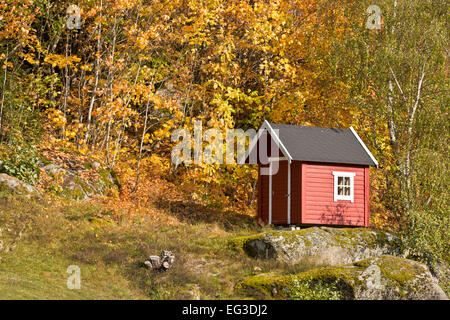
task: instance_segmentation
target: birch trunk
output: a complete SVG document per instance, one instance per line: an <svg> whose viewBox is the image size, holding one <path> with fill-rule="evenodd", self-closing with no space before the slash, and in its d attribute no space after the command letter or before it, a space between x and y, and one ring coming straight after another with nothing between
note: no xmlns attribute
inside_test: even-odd
<svg viewBox="0 0 450 320"><path fill-rule="evenodd" d="M110 60L110 73L109 77L110 82L109 83L110 103L112 106L113 100L113 93L114 73L113 66L114 62L114 58L117 36L117 19L115 15L114 19L113 34L113 40L111 53ZM106 136L106 161L108 166L110 166L110 160L109 145L111 129L112 121L112 111L108 109L108 120Z"/></svg>
<svg viewBox="0 0 450 320"><path fill-rule="evenodd" d="M2 92L2 97L0 109L0 137L2 132L3 114L4 104L6 88L7 76L8 60L9 50L9 46L7 45L6 55L5 62L5 67Z"/></svg>
<svg viewBox="0 0 450 320"><path fill-rule="evenodd" d="M90 135L92 116L93 107L95 102L97 88L98 84L99 76L100 63L101 47L101 42L102 20L102 0L100 0L100 20L97 27L98 34L97 43L96 58L95 77L93 90L90 102L88 113L87 125L86 142L87 143Z"/></svg>

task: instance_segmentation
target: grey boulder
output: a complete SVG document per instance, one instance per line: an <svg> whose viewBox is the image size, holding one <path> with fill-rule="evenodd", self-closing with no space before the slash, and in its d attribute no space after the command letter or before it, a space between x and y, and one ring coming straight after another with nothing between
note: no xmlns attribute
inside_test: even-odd
<svg viewBox="0 0 450 320"><path fill-rule="evenodd" d="M381 231L364 228L342 228L313 227L304 229L291 231L278 231L268 232L252 236L233 239L229 243L237 249L243 251L250 256L263 259L274 259L292 264L307 261L311 263L326 265L337 265L351 263L367 258L375 256L384 255L405 256L405 251L399 238L389 233Z"/></svg>
<svg viewBox="0 0 450 320"><path fill-rule="evenodd" d="M243 291L255 296L267 298L291 298L295 283L304 283L303 290L318 290L317 284L334 284L333 290L339 293L341 299L354 300L448 300L448 298L428 269L424 264L412 260L386 255L362 260L351 264L319 268L296 274L286 275L262 274L248 279L237 284L235 289Z"/></svg>

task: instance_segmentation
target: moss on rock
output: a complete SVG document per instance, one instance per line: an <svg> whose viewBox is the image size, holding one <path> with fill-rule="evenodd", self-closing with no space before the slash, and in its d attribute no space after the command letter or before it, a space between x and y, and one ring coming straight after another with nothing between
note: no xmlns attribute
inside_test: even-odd
<svg viewBox="0 0 450 320"><path fill-rule="evenodd" d="M309 284L301 287L314 291L314 284L333 284L335 289L339 291L339 296L343 299L447 299L445 294L431 275L426 266L418 262L398 257L385 255L362 260L352 264L314 269L297 274L287 275L265 274L250 278L237 284L235 289L245 292L250 295L266 298L291 298L294 284L298 283Z"/></svg>
<svg viewBox="0 0 450 320"><path fill-rule="evenodd" d="M103 192L116 186L120 189L121 186L117 176L114 172L114 171L106 169L99 169L96 173L100 176L100 180L99 182L101 186L101 188Z"/></svg>
<svg viewBox="0 0 450 320"><path fill-rule="evenodd" d="M0 172L0 193L9 194L13 193L25 196L27 198L35 197L40 198L41 194L39 190L35 187L14 177L8 175Z"/></svg>
<svg viewBox="0 0 450 320"><path fill-rule="evenodd" d="M313 262L324 264L336 265L354 262L365 258L385 254L403 256L403 249L401 240L393 235L386 232L364 228L342 228L312 227L299 230L289 231L277 231L262 233L250 236L231 239L228 244L230 248L243 252L252 257L265 259L269 259L273 258L290 263L297 263L305 259L314 260Z"/></svg>
<svg viewBox="0 0 450 320"><path fill-rule="evenodd" d="M96 171L97 175L93 175L91 174L87 177L79 172L71 170L65 169L55 164L49 164L43 168L50 178L47 188L53 191L57 194L66 198L76 200L84 200L88 199L93 195L102 195L116 187L120 188L120 184L117 177L112 170L105 169L99 169Z"/></svg>

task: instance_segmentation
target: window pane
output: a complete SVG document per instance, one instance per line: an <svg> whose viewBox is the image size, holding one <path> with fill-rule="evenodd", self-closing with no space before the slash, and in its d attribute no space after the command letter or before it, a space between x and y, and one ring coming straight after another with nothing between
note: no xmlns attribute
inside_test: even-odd
<svg viewBox="0 0 450 320"><path fill-rule="evenodd" d="M338 177L338 185L343 185L343 177Z"/></svg>
<svg viewBox="0 0 450 320"><path fill-rule="evenodd" d="M346 186L350 186L350 178L349 177L345 177L344 179L344 183Z"/></svg>
<svg viewBox="0 0 450 320"><path fill-rule="evenodd" d="M345 190L345 194L346 196L350 196L350 187L345 187L344 190Z"/></svg>
<svg viewBox="0 0 450 320"><path fill-rule="evenodd" d="M343 187L338 187L338 195L343 195Z"/></svg>

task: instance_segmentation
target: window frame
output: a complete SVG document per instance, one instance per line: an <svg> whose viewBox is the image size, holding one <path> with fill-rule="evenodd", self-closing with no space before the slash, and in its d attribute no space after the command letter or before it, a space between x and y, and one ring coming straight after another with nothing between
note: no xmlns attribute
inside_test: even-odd
<svg viewBox="0 0 450 320"><path fill-rule="evenodd" d="M356 174L355 172L349 172L333 171L332 173L334 177L334 202L336 202L339 200L347 201L351 201L351 203L354 203L354 178ZM339 195L338 192L338 178L340 178L341 176L343 179L347 177L350 179L350 195L343 195L345 194Z"/></svg>

